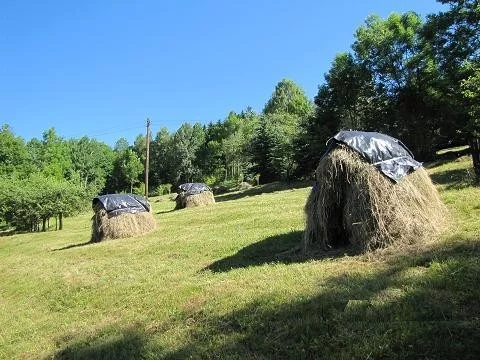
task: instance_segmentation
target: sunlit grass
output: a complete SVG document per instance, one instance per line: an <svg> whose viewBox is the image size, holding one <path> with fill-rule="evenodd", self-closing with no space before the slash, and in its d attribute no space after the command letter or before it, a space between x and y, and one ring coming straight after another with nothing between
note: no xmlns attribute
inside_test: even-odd
<svg viewBox="0 0 480 360"><path fill-rule="evenodd" d="M90 236L90 213L65 220L65 230L0 237L0 357L5 358L221 358L329 358L336 359L367 358L474 358L480 351L480 190L470 183L471 159L465 158L433 166L430 171L451 214L451 227L443 237L425 245L366 256L341 255L329 258L301 258L292 249L299 245L304 223L303 208L310 188L304 187L277 191L270 185L262 195L258 189L218 197L215 206L172 211L174 204L165 197L151 199L158 226L155 232L142 237L87 244Z"/></svg>

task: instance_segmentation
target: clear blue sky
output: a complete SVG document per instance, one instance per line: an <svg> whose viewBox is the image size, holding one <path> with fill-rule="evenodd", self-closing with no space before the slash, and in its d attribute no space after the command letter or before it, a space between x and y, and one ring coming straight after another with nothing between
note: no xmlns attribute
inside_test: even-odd
<svg viewBox="0 0 480 360"><path fill-rule="evenodd" d="M415 11L423 16L443 9L442 5L433 0L339 0L331 1L309 0L262 0L118 1L114 0L52 1L14 1L0 0L0 124L8 123L15 133L27 140L33 137L41 138L43 131L54 126L59 135L68 138L87 135L112 145L122 136L132 143L137 134L144 132L146 118L151 117L154 134L164 125L173 133L184 121L206 123L225 118L229 111L240 111L248 106L259 112L272 93L277 82L284 78L291 79L304 89L309 98L313 99L336 53L350 50L354 33L368 15L374 13L384 17L393 12Z"/></svg>

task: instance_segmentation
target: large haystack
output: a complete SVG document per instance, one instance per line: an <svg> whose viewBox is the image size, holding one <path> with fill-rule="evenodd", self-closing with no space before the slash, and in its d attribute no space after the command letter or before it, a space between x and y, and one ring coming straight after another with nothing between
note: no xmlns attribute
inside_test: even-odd
<svg viewBox="0 0 480 360"><path fill-rule="evenodd" d="M175 209L180 209L201 206L210 205L215 204L215 199L213 193L210 188L206 185L201 183L189 183L180 185L177 197L175 198L176 204Z"/></svg>
<svg viewBox="0 0 480 360"><path fill-rule="evenodd" d="M92 229L91 242L97 242L108 239L124 238L142 235L150 232L154 230L156 226L156 222L150 210L150 207L146 199L130 194L123 194L119 195L108 195L95 198L92 205L94 212L92 219Z"/></svg>
<svg viewBox="0 0 480 360"><path fill-rule="evenodd" d="M215 204L215 199L213 193L209 191L204 192L190 195L185 193L179 193L175 200L176 202L176 209L180 209L199 206Z"/></svg>
<svg viewBox="0 0 480 360"><path fill-rule="evenodd" d="M304 250L314 248L325 250L351 245L361 251L367 251L374 248L383 247L393 244L404 244L417 242L436 236L444 225L445 209L426 171L421 166L396 182L386 176L357 152L346 146L338 144L321 159L316 171L316 183L307 201L305 209L307 219L304 237Z"/></svg>

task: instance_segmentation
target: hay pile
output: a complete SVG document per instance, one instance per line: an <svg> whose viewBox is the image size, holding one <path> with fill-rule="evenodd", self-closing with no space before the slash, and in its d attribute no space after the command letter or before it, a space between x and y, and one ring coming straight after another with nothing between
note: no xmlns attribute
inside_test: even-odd
<svg viewBox="0 0 480 360"><path fill-rule="evenodd" d="M107 239L123 238L136 236L148 233L152 231L156 228L156 222L151 212L146 211L134 213L124 213L110 217L107 213L105 209L98 207L94 209L94 215L92 218L92 229L91 242L98 242Z"/></svg>
<svg viewBox="0 0 480 360"><path fill-rule="evenodd" d="M361 251L365 251L394 244L409 244L433 237L441 231L445 222L446 211L426 171L421 167L396 183L387 178L373 166L368 163L356 152L345 146L338 146L322 158L316 170L316 183L307 201L305 212L307 217L303 243L305 251L314 248L326 250L343 246L350 246Z"/></svg>
<svg viewBox="0 0 480 360"><path fill-rule="evenodd" d="M175 199L176 203L175 209L180 209L201 206L215 204L215 199L213 193L210 191L204 191L197 194L189 194L185 192L180 192Z"/></svg>

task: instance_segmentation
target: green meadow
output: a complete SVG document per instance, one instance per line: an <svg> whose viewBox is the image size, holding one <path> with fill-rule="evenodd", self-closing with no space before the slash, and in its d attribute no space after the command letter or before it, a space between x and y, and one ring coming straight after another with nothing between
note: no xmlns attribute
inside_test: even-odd
<svg viewBox="0 0 480 360"><path fill-rule="evenodd" d="M480 355L480 187L474 186L471 159L465 156L426 166L450 212L449 227L440 238L403 248L391 248L364 255L354 255L343 252L304 255L298 250L304 226L303 207L310 189L307 184L282 185L273 184L218 196L214 206L173 211L174 203L166 196L151 199L158 229L146 236L89 244L92 213L65 219L64 230L24 234L1 233L0 243L0 359L206 359L478 359Z"/></svg>

